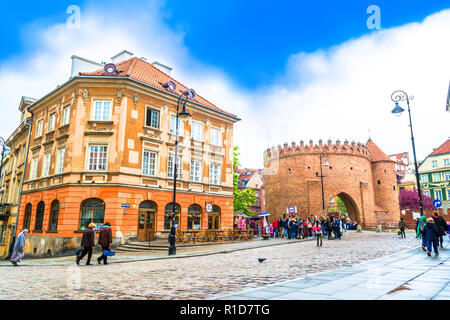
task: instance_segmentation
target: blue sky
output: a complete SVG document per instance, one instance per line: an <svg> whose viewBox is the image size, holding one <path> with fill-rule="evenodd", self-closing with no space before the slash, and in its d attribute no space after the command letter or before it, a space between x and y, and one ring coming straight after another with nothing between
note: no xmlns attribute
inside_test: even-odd
<svg viewBox="0 0 450 320"><path fill-rule="evenodd" d="M217 1L198 0L189 2L179 1L167 1L163 6L163 19L173 30L185 33L184 42L191 55L198 60L222 69L241 87L254 88L272 83L273 79L283 75L287 58L294 52L311 52L321 48L326 48L371 32L365 24L369 14L365 12L369 5L378 5L381 9L381 28L387 28L424 19L427 15L449 7L449 1L440 0L426 1L401 1L389 0L385 1L365 0L339 1L332 0L312 1L286 1L280 2L264 0L256 1L243 1L239 0ZM57 23L67 20L66 8L74 3L82 8L92 1L54 1L9 1L2 5L5 13L0 20L3 42L8 44L0 53L0 61L28 49L30 39L26 39L26 32L31 26ZM127 13L128 2L124 5L117 1L95 1L96 5L104 8L106 15L109 7L123 6L123 14ZM133 7L141 5L145 8L144 1L133 1Z"/></svg>
<svg viewBox="0 0 450 320"><path fill-rule="evenodd" d="M402 89L415 96L412 108L418 158L423 159L448 138L449 112L444 112L450 77L450 41L450 4L448 0L418 1L373 0L337 1L211 1L202 0L189 2L160 0L127 2L114 0L104 1L60 1L9 1L3 4L0 25L3 46L0 52L0 113L11 115L0 119L0 136L6 138L18 127L19 114L16 110L22 96L40 98L68 79L70 75L71 56L75 54L98 62L106 61L124 48L151 61L156 60L172 67L172 76L192 88L199 94L223 109L239 116L242 120L235 124L234 144L240 146L242 166L263 167L262 152L269 147L291 142L346 139L366 143L370 129L372 139L387 153L412 152L407 117L397 119L390 114L393 104L390 97L393 90ZM66 24L69 16L65 10L71 5L79 5L81 12L81 29L69 29ZM367 26L369 5L380 7L381 30L370 30Z"/></svg>

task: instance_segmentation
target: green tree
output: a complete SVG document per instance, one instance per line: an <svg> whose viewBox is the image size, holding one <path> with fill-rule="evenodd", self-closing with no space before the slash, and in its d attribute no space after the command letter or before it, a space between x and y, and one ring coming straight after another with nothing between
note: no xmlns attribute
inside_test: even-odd
<svg viewBox="0 0 450 320"><path fill-rule="evenodd" d="M238 189L239 181L239 175L235 172L237 167L241 165L238 158L240 154L239 151L239 147L235 146L234 148L233 169L233 184L234 206L234 212L243 212L250 216L255 213L248 209L257 202L257 198L253 188L243 189Z"/></svg>
<svg viewBox="0 0 450 320"><path fill-rule="evenodd" d="M336 199L336 203L337 207L340 212L341 215L346 215L347 213L347 209L345 205L345 204L340 197L337 197Z"/></svg>

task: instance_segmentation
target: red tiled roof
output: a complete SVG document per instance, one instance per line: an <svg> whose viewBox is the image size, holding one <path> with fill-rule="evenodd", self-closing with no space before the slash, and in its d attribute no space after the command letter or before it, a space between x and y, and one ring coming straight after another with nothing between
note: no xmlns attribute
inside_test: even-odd
<svg viewBox="0 0 450 320"><path fill-rule="evenodd" d="M431 156L443 154L450 153L450 138L448 138L445 142L433 151L430 155Z"/></svg>
<svg viewBox="0 0 450 320"><path fill-rule="evenodd" d="M395 162L386 155L372 140L368 140L366 144L366 145L369 149L371 154L371 158L372 162L385 161Z"/></svg>
<svg viewBox="0 0 450 320"><path fill-rule="evenodd" d="M176 85L177 92L178 92L190 89L179 82L149 63L136 57L132 57L132 58L116 63L116 66L119 72L118 74L114 73L106 73L103 68L93 72L80 72L79 75L84 76L102 76L123 77L127 77L152 86L165 91L172 93L164 88L161 84L172 80ZM195 99L190 99L202 105L206 106L234 117L237 116L221 109L202 97L196 94Z"/></svg>

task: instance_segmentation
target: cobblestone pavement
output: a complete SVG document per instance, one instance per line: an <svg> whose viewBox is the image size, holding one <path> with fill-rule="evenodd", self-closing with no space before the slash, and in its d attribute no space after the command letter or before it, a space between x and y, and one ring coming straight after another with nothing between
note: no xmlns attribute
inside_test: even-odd
<svg viewBox="0 0 450 320"><path fill-rule="evenodd" d="M41 265L16 267L0 267L0 299L203 299L292 279L328 270L351 266L372 259L388 255L417 246L420 242L409 232L406 239L401 239L394 233L383 233L365 232L363 233L348 233L340 240L324 240L323 247L316 247L315 241L299 242L291 243L287 240L281 239L287 244L217 254L173 259L164 259L102 265L95 264L91 266L79 266L74 265L50 266ZM259 264L258 258L268 259Z"/></svg>

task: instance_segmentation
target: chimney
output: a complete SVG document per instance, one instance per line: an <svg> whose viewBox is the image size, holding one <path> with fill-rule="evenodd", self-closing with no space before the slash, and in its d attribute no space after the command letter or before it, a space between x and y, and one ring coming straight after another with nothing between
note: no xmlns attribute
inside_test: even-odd
<svg viewBox="0 0 450 320"><path fill-rule="evenodd" d="M165 73L170 76L170 74L172 70L172 68L165 65L157 61L155 61L151 63L153 66L157 68L161 71Z"/></svg>
<svg viewBox="0 0 450 320"><path fill-rule="evenodd" d="M74 55L71 56L72 62L71 73L70 77L72 77L76 75L80 72L92 72L99 69L103 68L103 65L99 63Z"/></svg>
<svg viewBox="0 0 450 320"><path fill-rule="evenodd" d="M134 56L134 54L126 50L123 50L123 51L119 53L112 57L111 58L112 63L115 64L119 63L120 62L128 59Z"/></svg>

